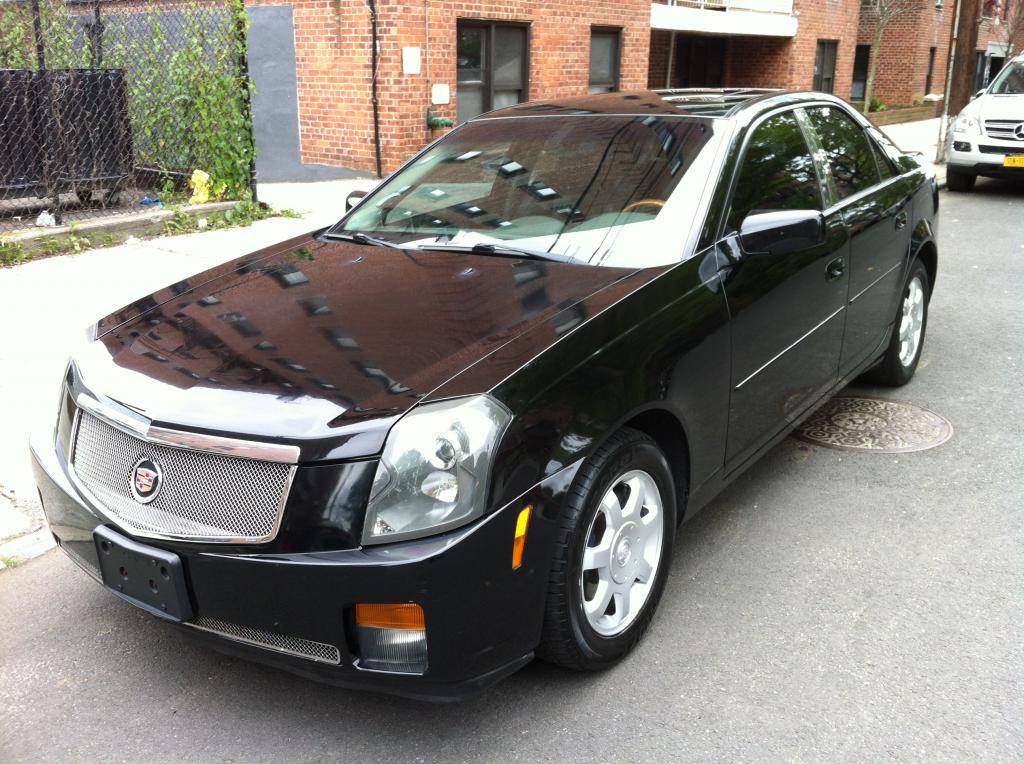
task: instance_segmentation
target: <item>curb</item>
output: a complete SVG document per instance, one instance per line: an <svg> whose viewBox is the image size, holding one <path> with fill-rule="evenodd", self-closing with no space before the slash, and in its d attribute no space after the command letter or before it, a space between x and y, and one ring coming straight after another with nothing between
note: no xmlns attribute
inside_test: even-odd
<svg viewBox="0 0 1024 764"><path fill-rule="evenodd" d="M32 505L20 505L7 492L0 492L0 519L7 535L0 539L0 571L20 565L48 551L56 545L48 526L42 515L41 508L37 508Z"/></svg>

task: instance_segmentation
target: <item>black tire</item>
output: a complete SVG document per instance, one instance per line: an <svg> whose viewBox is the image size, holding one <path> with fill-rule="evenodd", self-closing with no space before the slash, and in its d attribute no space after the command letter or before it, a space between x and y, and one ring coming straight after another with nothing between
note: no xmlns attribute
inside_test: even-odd
<svg viewBox="0 0 1024 764"><path fill-rule="evenodd" d="M928 272L921 260L916 259L910 269L901 294L888 347L880 363L864 376L864 381L889 386L901 386L907 384L913 377L919 362L925 341L928 315L928 306L931 293ZM900 329L903 313L903 306L915 278L919 279L924 291L923 304L924 308L920 338L915 354L909 363L904 364L900 357L901 348Z"/></svg>
<svg viewBox="0 0 1024 764"><path fill-rule="evenodd" d="M543 632L537 655L548 662L579 671L597 671L613 665L627 654L641 638L652 618L662 593L670 566L677 515L675 482L665 456L655 442L642 432L626 428L615 434L592 454L581 467L570 490L561 520L549 581ZM643 470L655 481L662 504L662 526L660 556L646 600L635 618L622 632L610 637L601 636L591 625L583 611L582 572L585 538L598 511L598 505L615 480L630 470Z"/></svg>
<svg viewBox="0 0 1024 764"><path fill-rule="evenodd" d="M973 190L977 177L976 175L959 171L949 168L947 171L947 187L949 191L956 192L969 192Z"/></svg>

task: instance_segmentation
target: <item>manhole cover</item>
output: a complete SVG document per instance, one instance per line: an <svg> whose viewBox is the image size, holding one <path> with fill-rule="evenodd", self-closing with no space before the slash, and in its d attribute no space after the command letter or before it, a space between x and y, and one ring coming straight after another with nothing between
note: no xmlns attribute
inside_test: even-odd
<svg viewBox="0 0 1024 764"><path fill-rule="evenodd" d="M840 396L832 399L805 421L794 433L800 439L831 448L860 451L876 451L894 453L923 450L940 445L952 436L953 427L945 418L911 403L874 398Z"/></svg>

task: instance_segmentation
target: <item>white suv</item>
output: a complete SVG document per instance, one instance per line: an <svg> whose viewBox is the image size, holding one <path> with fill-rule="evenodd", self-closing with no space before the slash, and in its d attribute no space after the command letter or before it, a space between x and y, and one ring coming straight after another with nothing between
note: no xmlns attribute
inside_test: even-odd
<svg viewBox="0 0 1024 764"><path fill-rule="evenodd" d="M1015 177L1024 180L1024 55L1020 55L1006 65L985 91L967 105L959 115L947 139L947 183L949 191L971 191L978 175L993 177Z"/></svg>

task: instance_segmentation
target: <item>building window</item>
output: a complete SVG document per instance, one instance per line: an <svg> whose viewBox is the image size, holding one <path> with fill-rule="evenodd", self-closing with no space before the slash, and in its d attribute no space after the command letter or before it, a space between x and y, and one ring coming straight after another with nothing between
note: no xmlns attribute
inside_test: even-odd
<svg viewBox="0 0 1024 764"><path fill-rule="evenodd" d="M592 28L591 35L588 94L612 92L618 90L619 86L621 30L617 29Z"/></svg>
<svg viewBox="0 0 1024 764"><path fill-rule="evenodd" d="M928 63L925 88L925 95L932 93L933 82L937 48L932 46L929 50Z"/></svg>
<svg viewBox="0 0 1024 764"><path fill-rule="evenodd" d="M818 40L817 47L813 85L814 90L827 93L833 93L834 91L837 50L837 42Z"/></svg>
<svg viewBox="0 0 1024 764"><path fill-rule="evenodd" d="M851 100L856 101L861 101L865 98L867 76L869 66L871 46L867 45L856 45L853 73L853 80L851 92Z"/></svg>
<svg viewBox="0 0 1024 764"><path fill-rule="evenodd" d="M489 110L510 106L527 100L528 57L527 52L527 27L523 25L470 21L460 21L457 26L457 118L460 123Z"/></svg>

